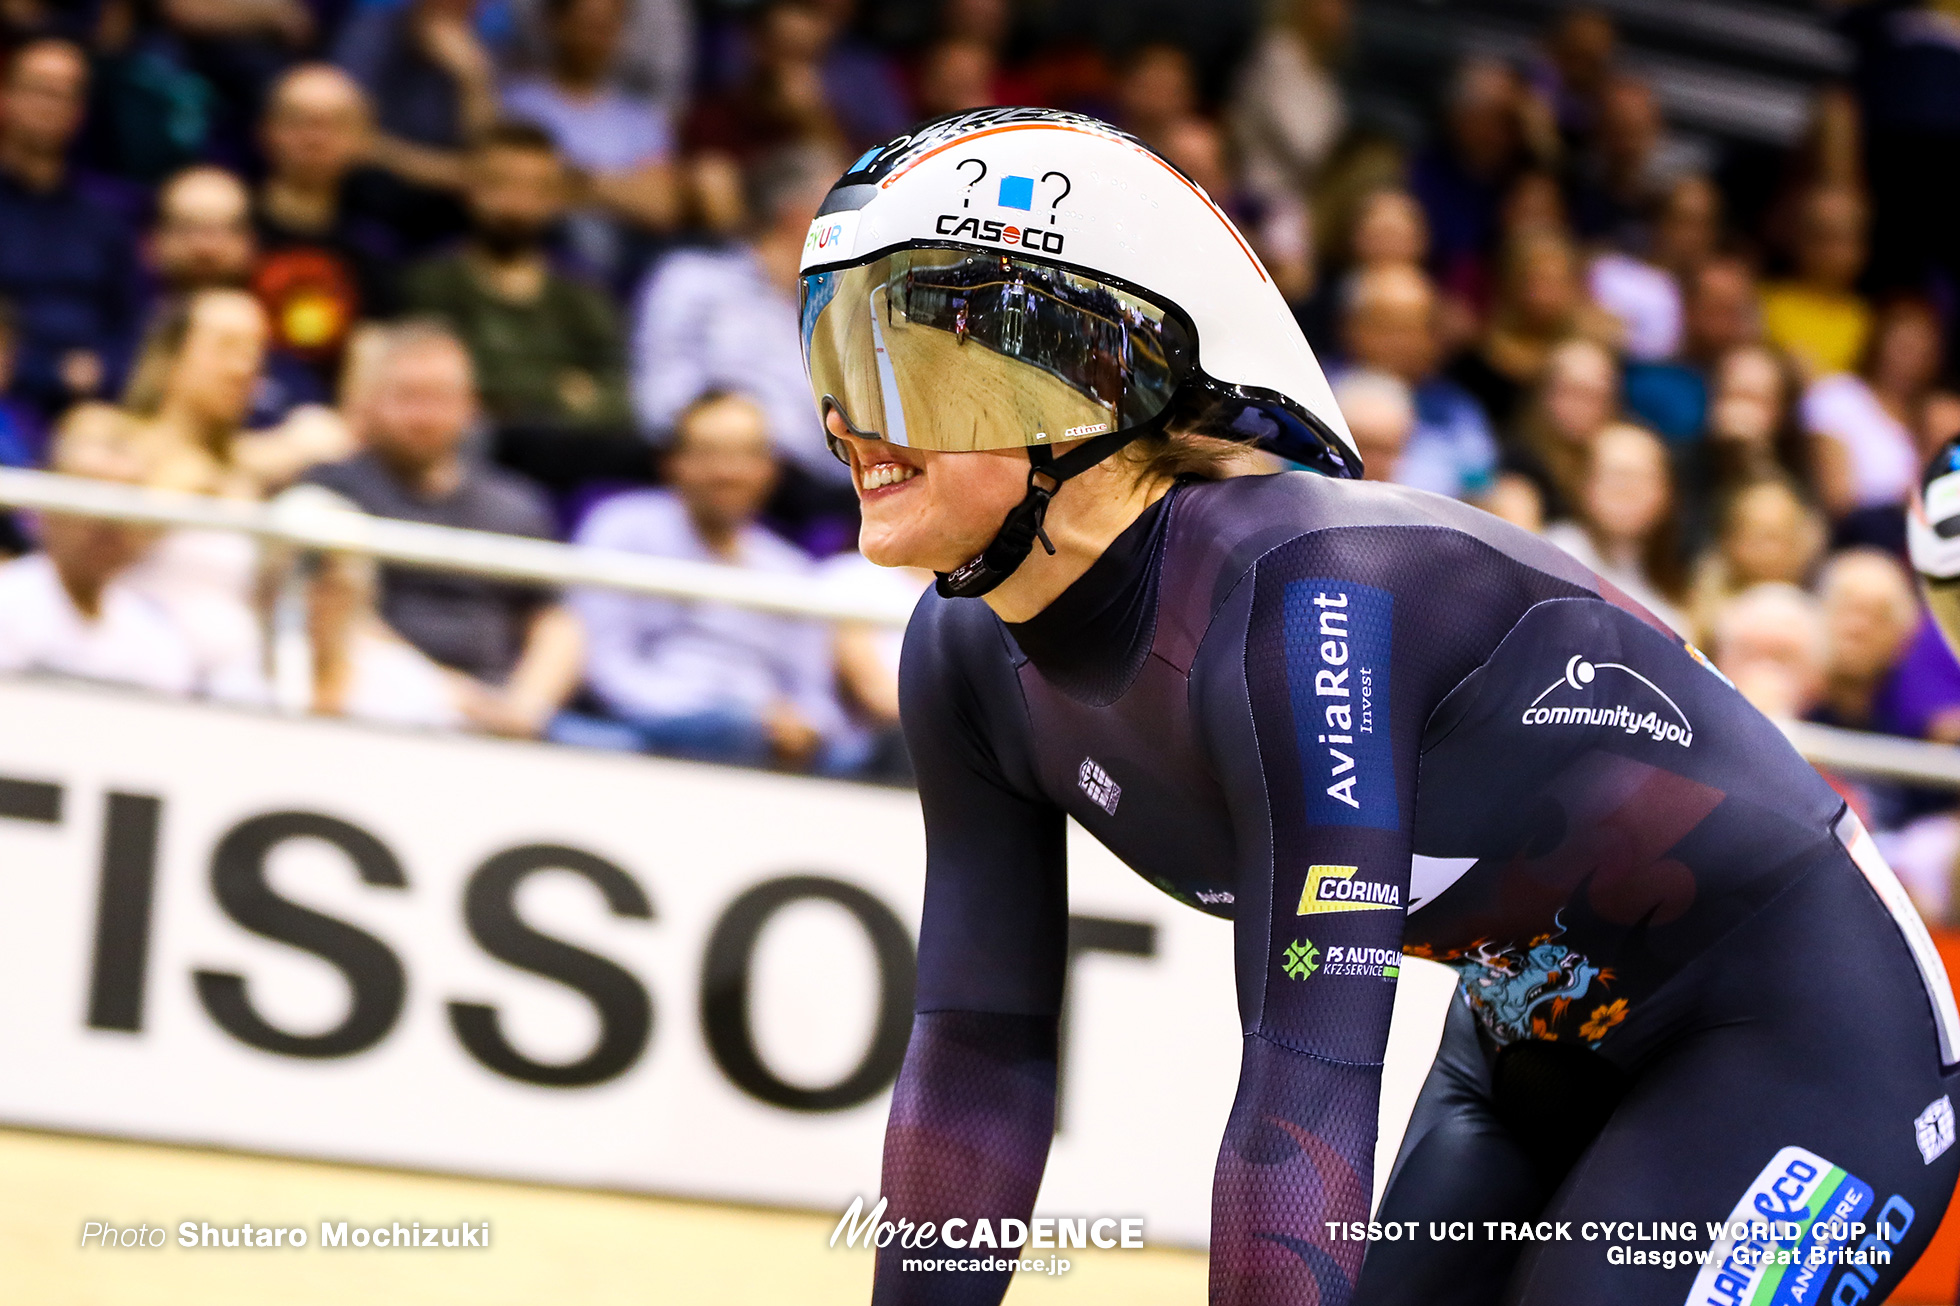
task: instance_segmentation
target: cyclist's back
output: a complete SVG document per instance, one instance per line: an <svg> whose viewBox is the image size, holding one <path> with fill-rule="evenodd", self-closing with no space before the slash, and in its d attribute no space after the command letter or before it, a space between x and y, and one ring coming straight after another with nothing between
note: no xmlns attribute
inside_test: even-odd
<svg viewBox="0 0 1960 1306"><path fill-rule="evenodd" d="M973 601L926 599L907 638L905 712L928 818L931 857L918 1010L958 1027L968 1052L988 1048L987 1017L1047 1018L1057 1004L1065 926L1060 814L1073 816L1147 878L1194 907L1235 918L1247 1060L1218 1175L1213 1274L1225 1300L1340 1300L1366 1245L1332 1235L1328 1221L1365 1220L1379 1067L1401 952L1438 959L1463 975L1462 996L1381 1217L1423 1220L1726 1220L1759 1175L1821 1159L1875 1190L1860 1210L1936 1208L1953 1186L1953 1157L1921 1157L1912 1122L1946 1094L1941 1064L1955 1055L1950 997L1916 916L1880 905L1897 887L1840 799L1711 667L1645 613L1551 546L1455 502L1393 488L1287 475L1182 485L1144 515L1079 581L1032 621L1010 626ZM1382 1244L1359 1301L1491 1301L1509 1274L1526 1300L1679 1301L1695 1269L1607 1266L1600 1243L1507 1244ZM1937 1215L1893 1222L1894 1251L1915 1250Z"/></svg>

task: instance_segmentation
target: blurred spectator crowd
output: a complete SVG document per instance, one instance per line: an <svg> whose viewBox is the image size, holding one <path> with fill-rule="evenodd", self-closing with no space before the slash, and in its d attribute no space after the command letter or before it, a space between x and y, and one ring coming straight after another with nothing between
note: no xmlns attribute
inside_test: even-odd
<svg viewBox="0 0 1960 1306"><path fill-rule="evenodd" d="M1464 499L1552 539L1698 644L1767 713L1960 743L1960 669L1928 623L1903 564L1904 506L1928 454L1960 428L1953 331L1960 295L1960 23L1945 4L1868 0L1836 12L1853 71L1815 92L1809 128L1770 180L1740 189L1721 140L1679 129L1603 10L1561 12L1523 60L1465 53L1418 135L1370 124L1349 91L1354 0L1283 0L1226 69L1148 34L1119 49L1043 37L1039 5L1003 0L921 0L911 41L880 41L848 0L0 0L0 463L226 496L329 495L373 514L801 575L838 593L918 593L930 577L879 571L855 556L855 495L824 442L801 375L794 278L809 217L846 160L925 117L998 103L1046 104L1107 117L1160 151L1219 201L1261 255L1329 371L1372 476ZM899 779L895 636L714 606L530 588L333 557L310 561L303 583L313 711L845 775ZM6 521L0 580L0 664L247 702L267 700L268 557L244 538L46 517ZM1833 779L1876 828L1933 914L1945 914L1960 825L1942 794Z"/></svg>

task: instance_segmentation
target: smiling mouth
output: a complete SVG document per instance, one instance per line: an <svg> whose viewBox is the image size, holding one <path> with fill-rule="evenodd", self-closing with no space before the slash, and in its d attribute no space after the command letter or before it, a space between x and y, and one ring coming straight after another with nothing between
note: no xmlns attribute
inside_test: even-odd
<svg viewBox="0 0 1960 1306"><path fill-rule="evenodd" d="M901 485L919 476L922 470L915 466L894 461L882 461L864 466L859 472L858 485L861 492L868 493Z"/></svg>

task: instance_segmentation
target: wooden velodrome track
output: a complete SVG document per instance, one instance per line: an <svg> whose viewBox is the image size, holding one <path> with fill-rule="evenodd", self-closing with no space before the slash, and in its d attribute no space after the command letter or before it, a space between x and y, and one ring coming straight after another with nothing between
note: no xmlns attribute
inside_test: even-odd
<svg viewBox="0 0 1960 1306"><path fill-rule="evenodd" d="M835 1217L426 1175L0 1129L0 1303L21 1306L509 1306L572 1302L580 1306L860 1306L869 1299L870 1256L826 1246ZM1194 1306L1205 1299L1206 1257L1193 1251L1069 1252L1074 1265L1063 1277L1018 1276L1008 1302ZM489 1250L321 1249L317 1229L326 1217L351 1223L490 1221L493 1241ZM176 1247L175 1225L185 1219L235 1226L241 1221L306 1228L310 1242L304 1249L187 1250ZM158 1250L82 1250L78 1243L87 1220L169 1226L168 1245Z"/></svg>
<svg viewBox="0 0 1960 1306"><path fill-rule="evenodd" d="M869 1299L870 1257L827 1247L833 1216L470 1179L0 1128L0 1306L525 1306L544 1302L599 1306L652 1303L662 1306L860 1306ZM1019 1275L1007 1303L1076 1303L1082 1306L1197 1306L1205 1300L1207 1260L1200 1252L1151 1249L1069 1254L1075 1266L1060 1278ZM393 1221L491 1221L494 1239L489 1250L322 1250L316 1233L323 1218L373 1226ZM1920 1262L1890 1299L1893 1306L1944 1306L1955 1302L1960 1269L1960 1209L1952 1209ZM310 1236L306 1249L191 1251L175 1247L174 1225L185 1219L235 1226L242 1221L304 1227ZM155 1251L80 1249L81 1228L88 1220L170 1226L170 1245ZM1391 1156L1419 1080L1404 1076L1384 1102L1384 1149ZM1960 931L1935 934L1950 974L1960 974Z"/></svg>

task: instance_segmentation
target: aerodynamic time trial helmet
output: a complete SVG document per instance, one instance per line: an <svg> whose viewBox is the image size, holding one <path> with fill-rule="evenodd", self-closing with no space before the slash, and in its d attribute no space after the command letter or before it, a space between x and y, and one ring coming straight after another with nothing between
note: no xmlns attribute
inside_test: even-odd
<svg viewBox="0 0 1960 1306"><path fill-rule="evenodd" d="M1017 567L1038 534L1048 496L1063 481L1140 435L1183 421L1240 439L1327 474L1358 478L1360 458L1313 353L1266 270L1236 227L1203 190L1138 140L1089 116L1044 109L995 107L940 118L861 156L830 190L808 232L802 262L800 335L813 394L826 419L834 411L857 434L937 452L1029 447L1030 493L988 553L940 584L945 592L980 593Z"/></svg>

